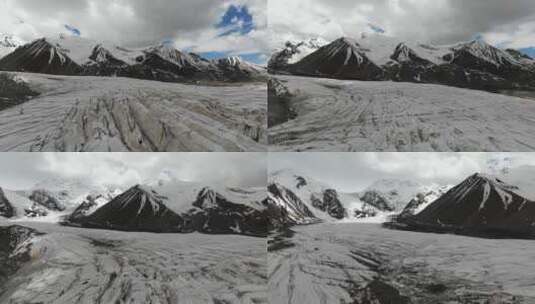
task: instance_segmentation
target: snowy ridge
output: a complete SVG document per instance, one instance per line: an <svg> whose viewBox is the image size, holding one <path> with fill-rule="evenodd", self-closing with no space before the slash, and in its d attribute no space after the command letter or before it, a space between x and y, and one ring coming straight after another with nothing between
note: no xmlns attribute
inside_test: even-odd
<svg viewBox="0 0 535 304"><path fill-rule="evenodd" d="M480 59L482 59L498 67L505 65L521 65L515 58L505 51L494 47L488 44L483 41L478 39L473 41L461 44L459 46L452 48L453 52L465 51ZM454 53L453 62L455 59L458 55Z"/></svg>
<svg viewBox="0 0 535 304"><path fill-rule="evenodd" d="M372 34L356 39L343 37L319 48L294 62L289 61L297 52L297 44L288 43L286 48L274 53L267 67L274 73L353 80L374 81L390 81L445 84L445 85L491 91L520 88L529 89L535 87L535 72L533 61L511 52L497 48L481 40L458 43L453 45L438 46L410 41L406 41L380 34Z"/></svg>
<svg viewBox="0 0 535 304"><path fill-rule="evenodd" d="M295 223L302 224L313 222L319 220L326 222L383 222L388 220L388 216L403 212L409 212L403 209L417 197L421 197L421 202L416 206L411 206L411 213L415 210L419 211L443 194L451 186L442 186L437 184L423 185L411 181L391 180L378 180L360 193L346 193L338 191L333 187L291 170L281 170L270 173L268 192L272 201L279 206L285 209L289 218Z"/></svg>
<svg viewBox="0 0 535 304"><path fill-rule="evenodd" d="M52 222L56 223L62 220L62 218L72 213L82 204L90 200L95 204L83 212L88 214L95 210L99 206L103 205L122 192L118 187L103 185L95 185L81 180L60 178L50 178L38 183L28 190L4 190L5 197L14 212L13 216L7 216L10 220L17 221L23 221ZM4 213L2 216L7 217Z"/></svg>
<svg viewBox="0 0 535 304"><path fill-rule="evenodd" d="M90 58L95 48L104 50L116 58L130 64L135 64L135 58L143 54L141 50L132 50L121 47L108 42L100 42L85 38L74 36L60 36L58 37L46 37L45 40L60 50L72 60L81 66L90 63L92 61Z"/></svg>
<svg viewBox="0 0 535 304"><path fill-rule="evenodd" d="M257 236L266 236L268 227L268 214L265 188L250 188L228 187L224 185L209 185L198 183L183 182L177 179L168 171L164 171L156 180L136 185L102 205L93 197L87 197L61 224L79 227L129 231L140 231L162 233L185 233L198 232L220 234L239 234Z"/></svg>
<svg viewBox="0 0 535 304"><path fill-rule="evenodd" d="M167 43L135 49L128 49L109 42L101 42L75 36L67 36L61 35L57 37L46 37L32 42L23 46L0 60L0 69L10 71L23 71L50 74L63 75L98 76L119 76L169 82L191 82L204 81L208 82L217 81L227 82L258 81L265 77L265 70L233 57L216 61L209 61L197 54L181 52L172 45Z"/></svg>
<svg viewBox="0 0 535 304"><path fill-rule="evenodd" d="M450 190L415 216L410 216L406 218L401 218L400 222L410 230L441 231L497 237L532 238L535 234L535 202L521 196L517 193L518 187L506 183L496 177L483 174L474 174ZM394 228L398 224L393 223Z"/></svg>
<svg viewBox="0 0 535 304"><path fill-rule="evenodd" d="M15 50L18 47L24 44L25 42L21 39L13 35L4 33L0 33L0 58L1 58Z"/></svg>

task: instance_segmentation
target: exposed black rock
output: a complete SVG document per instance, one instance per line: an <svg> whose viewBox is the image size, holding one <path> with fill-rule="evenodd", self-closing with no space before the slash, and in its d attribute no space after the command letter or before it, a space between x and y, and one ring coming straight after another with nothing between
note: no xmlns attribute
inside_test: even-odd
<svg viewBox="0 0 535 304"><path fill-rule="evenodd" d="M498 179L478 174L474 174L460 184L453 188L415 216L398 217L393 225L396 228L404 228L404 229L477 235L491 237L506 237L531 238L535 237L535 202L521 196L515 192L519 188L507 184Z"/></svg>
<svg viewBox="0 0 535 304"><path fill-rule="evenodd" d="M25 215L26 216L31 218L36 217L40 217L49 215L48 214L48 210L44 208L44 207L37 204L34 204L29 208L24 209Z"/></svg>
<svg viewBox="0 0 535 304"><path fill-rule="evenodd" d="M288 64L288 60L294 55L299 44L288 46L283 50L274 54L268 64L268 70L272 73L290 74L341 79L376 81L398 81L424 83L431 83L496 92L509 89L535 90L535 61L517 51L511 50L502 50L478 40L467 43L463 43L449 49L449 53L443 56L444 63L436 64L424 58L404 43L400 43L392 50L391 61L383 65L379 66L369 59L368 54L373 51L361 47L358 42L347 38L340 38L310 54L296 63ZM420 45L428 50L433 51L432 47Z"/></svg>
<svg viewBox="0 0 535 304"><path fill-rule="evenodd" d="M298 189L307 185L307 183L305 179L303 177L297 176L296 179L297 180L297 184L296 186Z"/></svg>
<svg viewBox="0 0 535 304"><path fill-rule="evenodd" d="M370 191L366 191L361 195L360 200L382 211L393 211L395 210L395 206L394 206L381 194L375 191L369 190Z"/></svg>
<svg viewBox="0 0 535 304"><path fill-rule="evenodd" d="M57 46L53 45L43 38L32 42L18 48L13 52L0 59L0 70L9 71L33 72L40 73L62 75L79 75L82 71L82 67L77 64L73 61Z"/></svg>
<svg viewBox="0 0 535 304"><path fill-rule="evenodd" d="M244 61L238 57L229 57L215 60L215 64L219 71L220 77L229 79L231 81L239 82L251 80L252 79L263 80L266 78L259 68L252 65Z"/></svg>
<svg viewBox="0 0 535 304"><path fill-rule="evenodd" d="M69 220L73 222L75 222L87 216L89 212L90 212L95 209L98 205L95 200L99 198L100 197L94 197L90 195L88 195L84 201L69 215Z"/></svg>
<svg viewBox="0 0 535 304"><path fill-rule="evenodd" d="M8 218L10 218L16 215L16 211L6 197L4 192L0 187L0 216Z"/></svg>
<svg viewBox="0 0 535 304"><path fill-rule="evenodd" d="M338 195L335 189L328 189L323 192L323 200L318 198L313 195L311 197L312 205L322 211L327 212L331 216L337 219L342 219L346 217L346 211L338 198Z"/></svg>
<svg viewBox="0 0 535 304"><path fill-rule="evenodd" d="M270 59L268 63L268 73L284 73L287 69L289 65L289 61L293 56L302 52L302 48L316 49L320 49L322 43L316 39L309 39L311 40L295 43L289 42L289 41L285 43L285 48L279 52L276 52Z"/></svg>
<svg viewBox="0 0 535 304"><path fill-rule="evenodd" d="M291 105L291 100L292 96L284 84L280 80L273 78L269 78L268 83L268 127L272 127L284 123L297 117L297 113Z"/></svg>
<svg viewBox="0 0 535 304"><path fill-rule="evenodd" d="M58 211L62 211L65 210L65 206L59 202L55 196L49 192L45 190L41 189L38 189L33 191L29 197L29 199L38 204L50 210Z"/></svg>
<svg viewBox="0 0 535 304"><path fill-rule="evenodd" d="M416 210L425 202L421 196L416 197L418 198L413 198L406 206L400 214L399 216L402 217L406 217L414 215Z"/></svg>
<svg viewBox="0 0 535 304"><path fill-rule="evenodd" d="M331 43L322 47L307 56L298 62L287 67L292 74L307 76L323 77L347 79L362 80L380 80L384 79L384 71L369 59L358 43L348 38L341 38Z"/></svg>
<svg viewBox="0 0 535 304"><path fill-rule="evenodd" d="M16 225L12 225L14 226L0 227L0 290L2 290L3 285L7 282L8 278L12 275L25 263L31 260L30 249L31 251L31 243L27 243L26 245L22 245L28 240L38 235L42 235L42 234L33 229Z"/></svg>
<svg viewBox="0 0 535 304"><path fill-rule="evenodd" d="M24 82L15 80L13 76L6 73L0 73L0 110L2 110L25 102L31 98L36 96L40 94L33 90Z"/></svg>
<svg viewBox="0 0 535 304"><path fill-rule="evenodd" d="M177 198L164 197L153 190L138 185L129 189L103 206L93 211L97 207L96 198L88 197L69 217L64 220L63 224L67 225L127 231L142 231L163 233L167 232L188 233L194 231L213 234L238 234L256 236L267 236L269 223L269 212L267 202L264 203L265 209L260 202L257 209L244 204L231 202L221 194L209 188L203 188L198 194L189 211L178 214L167 207L164 203Z"/></svg>
<svg viewBox="0 0 535 304"><path fill-rule="evenodd" d="M360 209L355 210L353 216L358 219L373 217L377 215L377 211L373 208L370 208L366 205L365 205L359 210Z"/></svg>
<svg viewBox="0 0 535 304"><path fill-rule="evenodd" d="M275 210L280 210L280 215L282 217L279 222L289 225L308 223L311 221L317 221L317 219L313 212L309 209L295 193L289 189L277 183L272 183L268 185L269 203L277 206Z"/></svg>
<svg viewBox="0 0 535 304"><path fill-rule="evenodd" d="M521 52L517 50L511 49L506 49L505 51L515 58L517 61L521 61L522 59L533 60L530 56Z"/></svg>
<svg viewBox="0 0 535 304"><path fill-rule="evenodd" d="M240 234L256 236L267 236L269 224L268 210L258 210L249 206L232 202L228 200L222 195L208 188L204 188L199 192L196 201L191 204L201 210L193 210L183 216L185 219L184 229L189 230L217 234Z"/></svg>
<svg viewBox="0 0 535 304"><path fill-rule="evenodd" d="M210 61L196 54L181 52L168 45L161 45L146 49L142 54L135 58L135 63L127 63L117 58L107 49L100 44L92 46L91 54L84 63L76 63L69 56L69 50L64 48L59 44L54 44L43 38L18 48L10 54L0 59L0 70L30 72L61 75L96 76L117 76L171 82L185 82L189 83L206 82L232 82L261 81L265 79L265 71L236 57Z"/></svg>
<svg viewBox="0 0 535 304"><path fill-rule="evenodd" d="M118 230L131 231L164 232L182 232L184 222L183 218L164 205L163 201L165 198L150 190L137 185L118 196L88 216L71 218L72 223L78 224L84 227Z"/></svg>
<svg viewBox="0 0 535 304"><path fill-rule="evenodd" d="M84 65L82 74L86 75L103 76L119 76L124 74L128 67L128 65L123 61L114 57L111 52L99 44L95 46L89 58L92 62L88 64Z"/></svg>
<svg viewBox="0 0 535 304"><path fill-rule="evenodd" d="M265 206L266 204L268 217L269 222L268 231L277 231L291 226L295 224L288 216L288 211L284 208L276 203L272 198L268 197L264 201Z"/></svg>
<svg viewBox="0 0 535 304"><path fill-rule="evenodd" d="M399 291L391 285L386 283L379 279L375 279L364 287L350 290L350 294L354 304L408 304L412 303L409 297L401 295Z"/></svg>

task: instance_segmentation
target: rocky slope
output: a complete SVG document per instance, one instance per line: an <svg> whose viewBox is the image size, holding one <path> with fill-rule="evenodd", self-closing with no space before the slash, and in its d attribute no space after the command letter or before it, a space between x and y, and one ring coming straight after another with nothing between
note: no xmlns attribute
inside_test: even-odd
<svg viewBox="0 0 535 304"><path fill-rule="evenodd" d="M129 49L111 44L94 41L78 37L62 36L58 38L41 38L22 46L0 59L0 70L9 71L20 71L61 75L100 76L118 76L170 82L228 82L259 81L264 79L265 71L261 68L234 57L211 61L193 53L184 53L167 44L159 45L141 49Z"/></svg>
<svg viewBox="0 0 535 304"><path fill-rule="evenodd" d="M98 228L114 230L135 231L162 232L177 232L181 230L184 221L181 217L166 207L163 201L166 199L150 189L138 185L131 188L115 198L108 203L86 216L79 216L78 214L69 218L84 227Z"/></svg>
<svg viewBox="0 0 535 304"><path fill-rule="evenodd" d="M442 196L419 213L415 215L400 219L401 224L406 224L408 229L431 231L456 232L456 233L481 235L493 237L525 237L532 238L535 234L535 202L518 194L519 187L508 184L497 178L481 174L474 174Z"/></svg>
<svg viewBox="0 0 535 304"><path fill-rule="evenodd" d="M13 35L4 33L0 33L0 58L1 58L8 54L12 52L18 47L24 44L23 40Z"/></svg>
<svg viewBox="0 0 535 304"><path fill-rule="evenodd" d="M136 185L100 207L93 200L89 199L81 204L66 220L63 224L85 227L129 231L168 232L175 232L186 233L194 231L213 234L237 234L257 236L267 236L268 222L268 212L266 203L264 199L265 194L258 189L244 189L220 187L213 188L171 180L150 183L146 185Z"/></svg>
<svg viewBox="0 0 535 304"><path fill-rule="evenodd" d="M22 265L31 260L32 240L35 237L42 234L31 228L15 225L10 226L0 226L0 290L4 290L4 284L8 281L9 277L15 274ZM0 298L2 293L0 292Z"/></svg>
<svg viewBox="0 0 535 304"><path fill-rule="evenodd" d="M505 89L535 89L535 61L528 56L522 55L515 51L498 49L480 40L465 42L447 46L438 46L402 41L382 35L369 35L357 40L347 37L343 37L320 47L303 58L293 63L292 58L298 53L298 45L291 44L274 54L268 65L269 72L329 78L361 80L387 80L409 82L443 84L453 86L491 91L497 91Z"/></svg>
<svg viewBox="0 0 535 304"><path fill-rule="evenodd" d="M331 186L290 170L282 170L271 173L268 189L270 203L274 204L284 210L281 214L284 218L283 222L291 224L308 224L323 221L329 222L336 221L373 221L380 222L385 221L388 215L401 213L411 200L420 197L426 203L431 201L438 197L449 186L441 186L434 184L426 186L415 182L398 180L379 180L374 183L359 193L348 193L338 190ZM415 209L422 208L419 204Z"/></svg>

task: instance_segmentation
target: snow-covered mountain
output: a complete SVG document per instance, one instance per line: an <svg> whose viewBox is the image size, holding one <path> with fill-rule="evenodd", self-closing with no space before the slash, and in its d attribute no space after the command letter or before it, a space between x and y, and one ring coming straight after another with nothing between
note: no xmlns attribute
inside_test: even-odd
<svg viewBox="0 0 535 304"><path fill-rule="evenodd" d="M373 221L380 222L385 220L388 215L402 212L408 203L416 197L423 197L427 202L436 198L449 186L441 186L436 184L424 185L412 181L392 180L381 180L377 181L359 193L346 193L338 190L334 187L290 170L282 170L271 173L268 189L268 193L271 203L275 204L285 210L284 215L288 224L307 224L319 221Z"/></svg>
<svg viewBox="0 0 535 304"><path fill-rule="evenodd" d="M174 82L217 81L247 81L263 79L265 73L262 69L237 58L210 61L196 54L181 52L169 44L162 44L145 48L129 49L106 42L101 42L75 36L60 35L59 37L50 37L38 39L22 46L15 51L0 60L0 70L33 72L49 74L66 75L118 76Z"/></svg>
<svg viewBox="0 0 535 304"><path fill-rule="evenodd" d="M290 43L285 48L274 53L268 66L270 72L320 77L361 80L388 80L409 82L436 83L455 86L496 91L500 89L535 87L534 72L535 61L526 56L520 56L513 52L500 49L490 45L481 40L477 40L444 46L438 46L408 41L404 41L383 35L377 34L363 36L358 39L343 37L320 47L306 56L296 61L292 61L297 51L292 51L294 44Z"/></svg>
<svg viewBox="0 0 535 304"><path fill-rule="evenodd" d="M24 44L23 40L15 36L10 34L0 33L0 58L1 58L12 52L18 47Z"/></svg>
<svg viewBox="0 0 535 304"><path fill-rule="evenodd" d="M493 176L482 174L474 174L429 205L416 215L400 220L415 229L451 231L462 233L475 234L483 233L495 236L533 236L535 232L535 202L518 194L519 188L515 185L509 184Z"/></svg>
<svg viewBox="0 0 535 304"><path fill-rule="evenodd" d="M270 71L275 71L284 70L284 67L297 62L311 53L312 53L328 43L328 41L320 37L313 38L303 41L287 41L282 49L276 51L270 59L268 63L268 67Z"/></svg>
<svg viewBox="0 0 535 304"><path fill-rule="evenodd" d="M32 219L38 221L57 222L62 217L76 210L81 204L85 203L89 200L94 201L94 206L101 206L109 201L116 196L121 193L121 188L110 185L98 185L85 181L76 179L56 178L49 178L38 183L34 186L27 190L14 190L2 189L0 197L0 216L15 220L25 220Z"/></svg>
<svg viewBox="0 0 535 304"><path fill-rule="evenodd" d="M364 190L361 194L361 199L365 201L369 198L374 199L385 205L384 210L401 211L407 207L408 202L414 199L419 199L425 202L432 202L452 187L452 185L440 185L436 184L424 185L420 183L408 180L384 179L375 182Z"/></svg>
<svg viewBox="0 0 535 304"><path fill-rule="evenodd" d="M86 201L66 219L65 224L86 227L133 231L170 232L190 232L194 231L217 234L240 234L261 236L266 234L268 225L267 208L265 200L265 188L236 188L219 185L208 186L197 183L190 183L168 178L161 178L142 185L136 185L103 205L99 206L92 200Z"/></svg>

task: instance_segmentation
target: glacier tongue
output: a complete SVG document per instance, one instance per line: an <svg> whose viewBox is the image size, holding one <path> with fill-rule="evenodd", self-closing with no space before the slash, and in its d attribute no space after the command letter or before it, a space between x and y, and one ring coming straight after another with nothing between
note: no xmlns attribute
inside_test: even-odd
<svg viewBox="0 0 535 304"><path fill-rule="evenodd" d="M162 83L124 78L51 76L17 73L29 81L31 86L40 86L42 95L17 107L0 112L0 150L47 151L265 151L266 138L265 123L267 108L265 102L266 87L260 84L217 87Z"/></svg>
<svg viewBox="0 0 535 304"><path fill-rule="evenodd" d="M227 235L126 233L122 232L73 228L47 224L23 223L47 234L32 239L33 244L31 251L32 260L26 266L25 271L17 273L3 286L0 301L18 304L31 302L40 303L70 304L74 301L81 304L126 302L131 303L234 303L239 304L268 303L267 296L266 261L265 239Z"/></svg>

